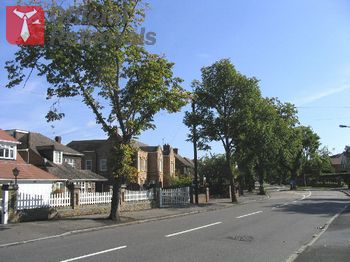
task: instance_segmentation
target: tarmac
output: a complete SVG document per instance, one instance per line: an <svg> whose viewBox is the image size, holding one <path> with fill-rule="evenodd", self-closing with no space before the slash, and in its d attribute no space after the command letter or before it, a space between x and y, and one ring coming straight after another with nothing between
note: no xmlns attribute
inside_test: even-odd
<svg viewBox="0 0 350 262"><path fill-rule="evenodd" d="M236 204L232 204L229 199L211 199L209 203L195 205L191 204L183 207L169 208L157 208L139 211L127 212L121 212L121 222L115 222L107 219L108 214L73 217L62 219L46 221L41 221L17 223L4 225L0 225L0 248L8 246L16 245L73 234L77 234L82 232L98 230L110 227L126 226L130 224L141 223L158 220L204 212L214 211L219 209L232 207ZM244 195L239 197L239 204L246 204L250 202L261 200L268 198L270 196L260 196L255 193L245 193Z"/></svg>

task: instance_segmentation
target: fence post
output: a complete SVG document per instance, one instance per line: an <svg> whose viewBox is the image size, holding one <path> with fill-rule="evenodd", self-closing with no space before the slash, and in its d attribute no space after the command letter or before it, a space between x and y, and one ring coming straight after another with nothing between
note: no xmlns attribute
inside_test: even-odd
<svg viewBox="0 0 350 262"><path fill-rule="evenodd" d="M2 205L2 209L1 224L6 224L8 223L8 219L9 207L8 209L9 196L8 185L3 185L2 188Z"/></svg>
<svg viewBox="0 0 350 262"><path fill-rule="evenodd" d="M157 189L157 201L159 205L160 209L163 205L162 200L162 189L163 188L159 187Z"/></svg>
<svg viewBox="0 0 350 262"><path fill-rule="evenodd" d="M190 196L190 203L193 204L194 203L193 198L194 194L193 193L194 189L193 191L193 187L191 184L190 189L190 194L189 192Z"/></svg>
<svg viewBox="0 0 350 262"><path fill-rule="evenodd" d="M80 202L80 188L77 187L73 184L75 183L70 183L68 186L70 193L71 201L71 205L72 209L76 209L79 208Z"/></svg>
<svg viewBox="0 0 350 262"><path fill-rule="evenodd" d="M208 204L209 200L209 189L207 186L206 191L206 201Z"/></svg>
<svg viewBox="0 0 350 262"><path fill-rule="evenodd" d="M124 185L122 185L120 189L120 205L122 206L124 204L125 200L126 186Z"/></svg>

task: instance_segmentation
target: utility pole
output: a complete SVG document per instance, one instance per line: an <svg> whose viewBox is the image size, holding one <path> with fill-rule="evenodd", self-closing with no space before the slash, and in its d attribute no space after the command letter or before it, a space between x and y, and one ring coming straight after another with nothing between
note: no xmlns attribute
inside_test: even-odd
<svg viewBox="0 0 350 262"><path fill-rule="evenodd" d="M193 142L194 156L194 174L195 198L195 204L198 204L198 171L197 152L197 134L196 125L196 121L194 121L192 129ZM195 117L196 112L195 107L195 102L193 98L192 101L192 115Z"/></svg>

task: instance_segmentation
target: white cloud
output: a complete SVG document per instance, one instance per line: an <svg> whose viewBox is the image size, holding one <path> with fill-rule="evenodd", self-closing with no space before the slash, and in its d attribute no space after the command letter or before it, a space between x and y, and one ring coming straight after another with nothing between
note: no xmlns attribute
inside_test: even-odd
<svg viewBox="0 0 350 262"><path fill-rule="evenodd" d="M322 90L318 92L314 92L313 94L305 96L305 97L298 99L297 98L296 101L293 102L299 106L311 103L326 97L328 97L335 94L340 93L342 92L350 89L350 85L349 84L345 84L337 87L334 87Z"/></svg>

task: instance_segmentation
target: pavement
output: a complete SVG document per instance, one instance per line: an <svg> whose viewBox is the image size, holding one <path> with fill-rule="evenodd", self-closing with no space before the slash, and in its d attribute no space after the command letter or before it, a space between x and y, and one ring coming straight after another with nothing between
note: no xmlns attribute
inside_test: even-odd
<svg viewBox="0 0 350 262"><path fill-rule="evenodd" d="M115 227L141 223L158 220L206 212L232 207L235 204L230 203L230 199L211 199L209 203L197 205L189 205L184 207L172 208L156 208L147 210L128 212L123 212L121 215L121 222L117 223L108 219L106 214L75 217L48 221L23 222L14 224L0 225L0 247L15 245L46 239L54 238L66 235L89 231L98 230L110 227ZM268 196L260 196L255 193L245 193L244 196L240 196L238 205L243 205L252 202L262 200L268 198Z"/></svg>
<svg viewBox="0 0 350 262"><path fill-rule="evenodd" d="M350 261L350 205L347 206L328 226L323 234L315 241L304 250L294 261L299 262L306 262L313 261L317 262L340 261ZM350 196L350 190L348 189L346 190L341 191L349 196Z"/></svg>

